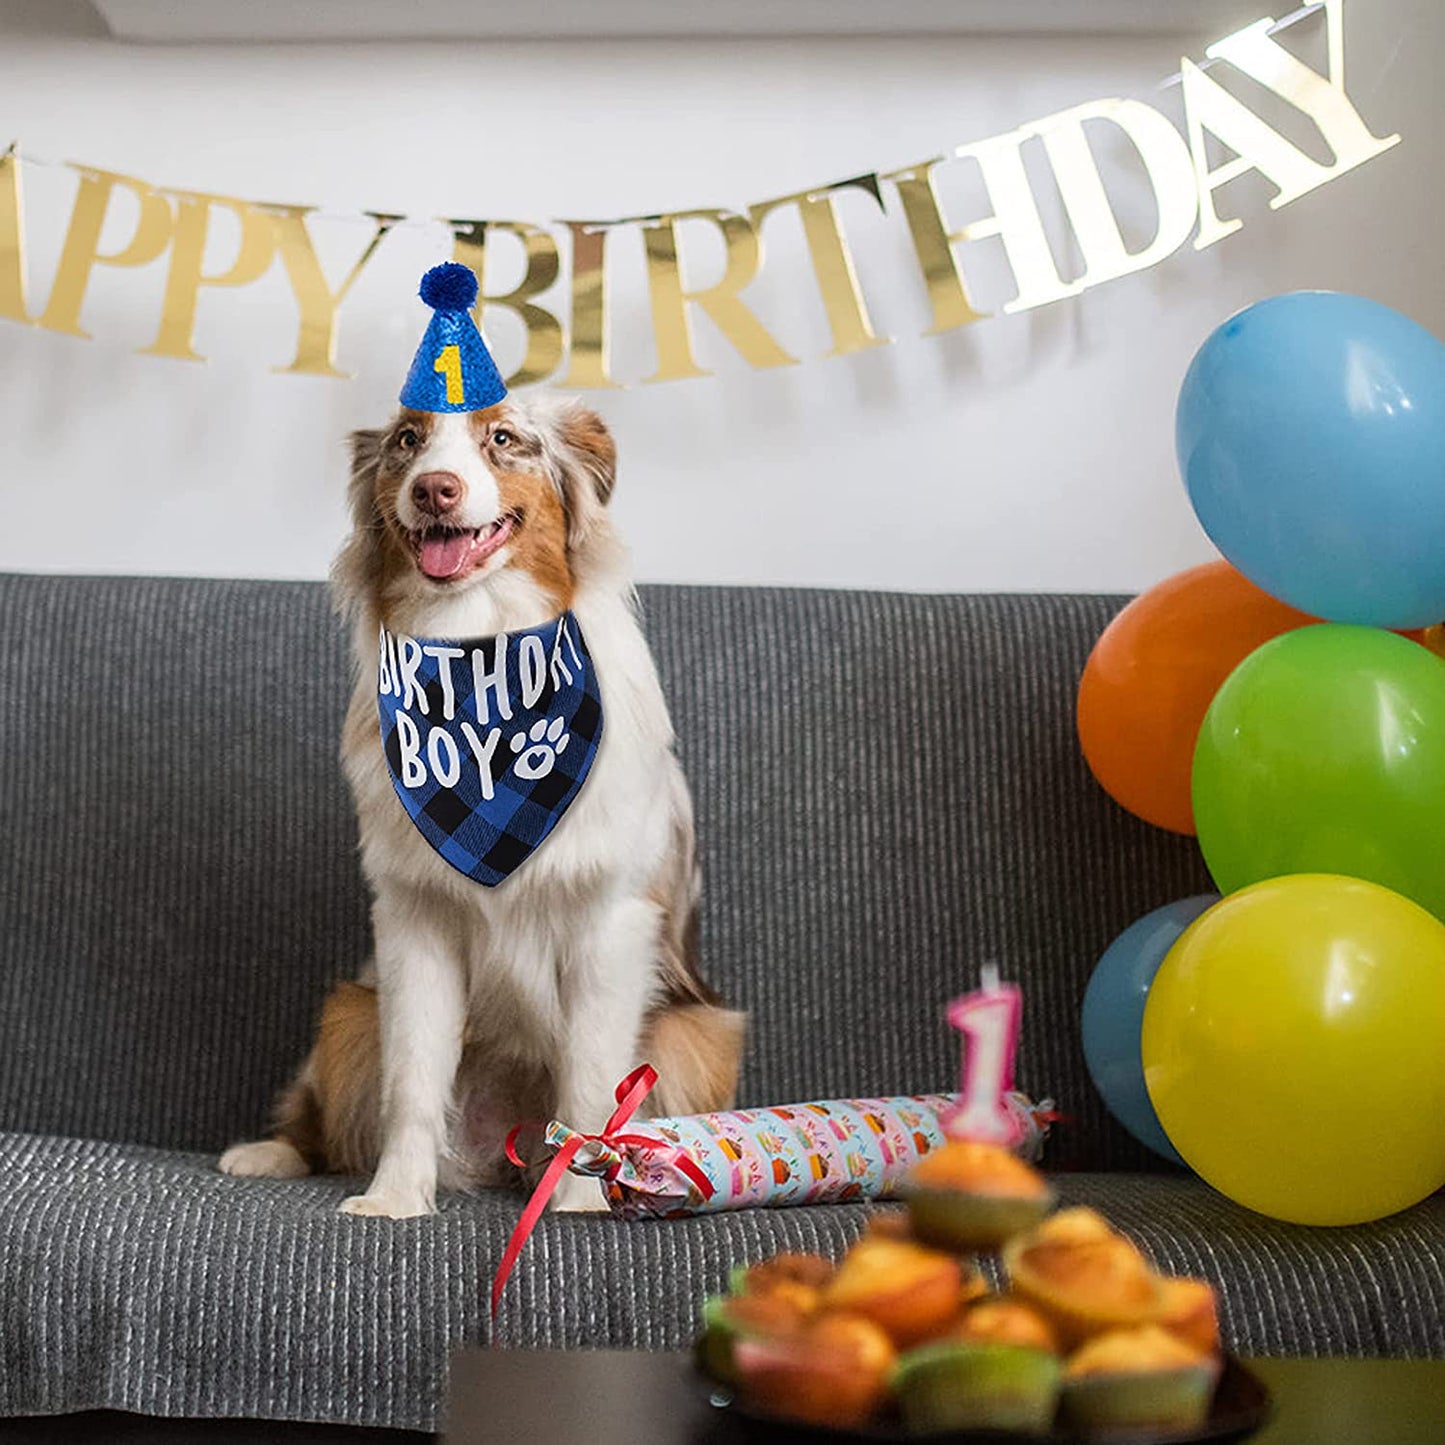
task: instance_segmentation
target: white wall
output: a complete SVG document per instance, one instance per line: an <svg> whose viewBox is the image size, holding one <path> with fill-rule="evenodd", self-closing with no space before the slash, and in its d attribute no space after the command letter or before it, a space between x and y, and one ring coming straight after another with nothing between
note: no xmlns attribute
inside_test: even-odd
<svg viewBox="0 0 1445 1445"><path fill-rule="evenodd" d="M932 589L1133 589L1211 554L1184 501L1172 454L1172 402L1193 350L1224 316L1258 297L1303 286L1352 290L1388 302L1444 333L1439 69L1445 32L1436 0L1350 0L1347 89L1375 133L1402 132L1401 146L1276 213L1256 177L1232 184L1220 201L1246 218L1243 230L1203 253L1187 245L1164 264L1053 306L925 339L929 313L895 195L884 218L858 197L843 207L874 321L896 344L854 357L815 361L830 345L795 219L770 221L768 267L749 297L802 366L753 372L703 323L698 350L717 376L598 395L622 445L617 507L643 579L852 585ZM1178 67L1179 37L951 38L436 45L143 47L88 40L13 40L0 48L0 145L13 134L32 155L89 162L163 184L272 200L497 218L602 217L708 205L735 206L868 170L901 166L1088 99L1132 94L1176 113L1177 94L1156 89ZM442 230L419 228L390 237L342 310L339 360L352 382L272 374L294 349L294 305L279 268L247 291L203 293L196 341L206 365L135 355L154 335L165 268L96 269L84 315L91 342L0 321L0 568L320 577L341 535L345 432L386 416L425 322L415 278L449 251ZM26 172L32 311L47 296L75 183L64 170ZM614 245L618 373L638 379L652 367L639 249ZM1008 297L990 241L965 260L994 308ZM334 276L360 246L363 233L341 222L320 230ZM516 335L488 319L502 361L515 360ZM964 187L952 197L960 224L980 205ZM1196 59L1217 35L1206 31L1182 43Z"/></svg>

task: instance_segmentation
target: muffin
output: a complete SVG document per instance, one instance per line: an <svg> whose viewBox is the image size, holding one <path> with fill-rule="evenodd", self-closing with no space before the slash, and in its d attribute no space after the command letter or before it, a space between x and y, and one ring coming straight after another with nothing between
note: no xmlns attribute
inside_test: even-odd
<svg viewBox="0 0 1445 1445"><path fill-rule="evenodd" d="M1159 1277L1161 1304L1158 1322L1166 1331L1203 1354L1217 1352L1220 1347L1216 1296L1213 1287L1203 1280L1192 1278Z"/></svg>
<svg viewBox="0 0 1445 1445"><path fill-rule="evenodd" d="M892 1385L908 1429L918 1433L984 1428L1047 1432L1054 1417L1060 1388L1062 1362L1051 1351L1020 1345L953 1338L920 1346L900 1358Z"/></svg>
<svg viewBox="0 0 1445 1445"><path fill-rule="evenodd" d="M739 1271L735 1271L734 1290L740 1293L762 1293L782 1283L801 1285L819 1290L829 1282L836 1269L831 1261L819 1255L785 1252Z"/></svg>
<svg viewBox="0 0 1445 1445"><path fill-rule="evenodd" d="M965 1291L965 1271L958 1259L912 1242L869 1234L859 1240L847 1254L821 1296L824 1309L858 1315L877 1324L900 1350L942 1332L959 1314Z"/></svg>
<svg viewBox="0 0 1445 1445"><path fill-rule="evenodd" d="M734 1355L736 1342L741 1339L773 1339L796 1335L817 1312L819 1302L816 1292L791 1282L785 1282L763 1293L714 1296L705 1299L702 1312L704 1328L697 1342L696 1354L699 1366L715 1379L728 1383L737 1383Z"/></svg>
<svg viewBox="0 0 1445 1445"><path fill-rule="evenodd" d="M1197 1429L1207 1417L1221 1362L1214 1356L1203 1355L1155 1324L1108 1332L1088 1341L1066 1362L1062 1395L1063 1418L1081 1430L1138 1430L1185 1431Z"/></svg>
<svg viewBox="0 0 1445 1445"><path fill-rule="evenodd" d="M865 1235L899 1240L907 1240L912 1238L907 1208L876 1209L869 1215L865 1223Z"/></svg>
<svg viewBox="0 0 1445 1445"><path fill-rule="evenodd" d="M1097 1211L1087 1206L1074 1206L1059 1211L1042 1222L1034 1231L1033 1238L1037 1243L1068 1244L1115 1237L1116 1232L1105 1217Z"/></svg>
<svg viewBox="0 0 1445 1445"><path fill-rule="evenodd" d="M1006 1297L989 1297L972 1304L965 1312L960 1321L948 1334L949 1340L1004 1344L1039 1349L1056 1354L1060 1353L1060 1342L1052 1325L1039 1311L1022 1301Z"/></svg>
<svg viewBox="0 0 1445 1445"><path fill-rule="evenodd" d="M1002 1146L957 1139L924 1156L912 1169L902 1191L907 1202L912 1230L917 1239L938 1247L962 1251L997 1248L1007 1240L1035 1226L1053 1205L1053 1196L1042 1176Z"/></svg>
<svg viewBox="0 0 1445 1445"><path fill-rule="evenodd" d="M1163 1306L1160 1280L1143 1254L1093 1210L1071 1209L1054 1216L1029 1235L1008 1244L1003 1253L1013 1292L1046 1316L1067 1349L1105 1331L1151 1323L1157 1319Z"/></svg>
<svg viewBox="0 0 1445 1445"><path fill-rule="evenodd" d="M775 1416L837 1428L855 1428L865 1424L876 1414L886 1398L897 1355L888 1336L877 1324L860 1316L833 1311L816 1317L795 1334L768 1339L739 1337L733 1347L734 1380L744 1401L752 1408Z"/></svg>

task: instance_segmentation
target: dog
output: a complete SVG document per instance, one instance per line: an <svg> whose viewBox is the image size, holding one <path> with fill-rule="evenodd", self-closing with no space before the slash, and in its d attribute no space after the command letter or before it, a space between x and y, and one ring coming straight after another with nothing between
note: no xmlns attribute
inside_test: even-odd
<svg viewBox="0 0 1445 1445"><path fill-rule="evenodd" d="M355 679L340 750L357 811L362 866L372 897L374 955L355 982L342 982L325 998L313 1047L278 1102L272 1138L230 1147L218 1164L228 1174L280 1178L319 1172L370 1174L369 1186L340 1205L349 1214L403 1218L432 1213L438 1188L472 1188L517 1178L502 1150L510 1126L554 1117L586 1133L603 1127L618 1082L644 1058L660 1072L649 1111L664 1115L730 1108L739 1072L745 1016L725 1007L697 971L698 887L692 806L654 662L640 628L627 557L606 511L615 481L615 443L600 416L572 400L508 398L480 412L399 411L387 428L354 433L349 496L353 527L332 571L333 594L354 638ZM449 864L415 827L392 785L378 719L379 629L416 638L478 638L540 626L570 609L588 640L606 720L585 785L538 849L497 887L485 887ZM597 1181L566 1176L552 1199L554 1209L604 1209Z"/></svg>

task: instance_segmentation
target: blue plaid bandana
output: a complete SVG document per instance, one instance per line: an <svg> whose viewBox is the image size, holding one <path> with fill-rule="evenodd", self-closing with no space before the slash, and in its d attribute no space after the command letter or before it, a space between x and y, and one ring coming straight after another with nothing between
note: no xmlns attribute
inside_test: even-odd
<svg viewBox="0 0 1445 1445"><path fill-rule="evenodd" d="M380 629L378 703L384 752L396 793L422 836L454 868L488 887L502 882L540 846L580 791L595 757L604 722L596 674L576 617L570 611L534 629L465 641L420 640Z"/></svg>

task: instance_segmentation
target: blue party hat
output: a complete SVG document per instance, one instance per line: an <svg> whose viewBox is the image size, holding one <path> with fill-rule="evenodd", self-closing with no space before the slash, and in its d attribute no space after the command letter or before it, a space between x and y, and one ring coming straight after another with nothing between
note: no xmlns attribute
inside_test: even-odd
<svg viewBox="0 0 1445 1445"><path fill-rule="evenodd" d="M426 271L419 288L420 298L435 311L421 342L400 395L401 405L427 412L471 412L493 406L507 395L506 387L469 312L478 294L478 281L468 266L447 262Z"/></svg>

